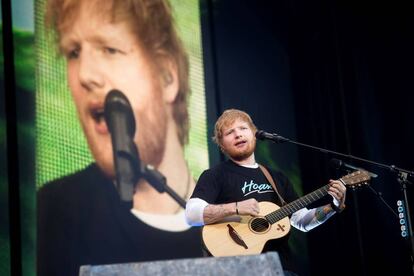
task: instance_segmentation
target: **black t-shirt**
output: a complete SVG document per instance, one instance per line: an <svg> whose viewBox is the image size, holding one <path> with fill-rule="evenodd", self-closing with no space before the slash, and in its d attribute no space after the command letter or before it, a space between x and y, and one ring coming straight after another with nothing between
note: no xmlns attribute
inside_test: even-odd
<svg viewBox="0 0 414 276"><path fill-rule="evenodd" d="M132 203L121 201L113 183L105 177L99 168L94 164L81 171L45 185L38 191L38 219L37 223L38 247L38 275L78 275L80 265L92 265L147 261L197 257L202 257L200 229L195 227L179 232L164 231L148 225L140 220L131 213Z"/></svg>
<svg viewBox="0 0 414 276"><path fill-rule="evenodd" d="M191 198L200 198L211 204L222 204L254 198L258 201L269 201L281 206L281 203L277 195L263 173L260 168L249 168L240 166L229 160L203 172L199 178L195 189ZM288 179L282 173L273 171L268 169L276 184L279 193L286 202L290 202L298 198L294 192L293 188Z"/></svg>
<svg viewBox="0 0 414 276"><path fill-rule="evenodd" d="M211 204L224 204L253 198L260 202L263 201L270 201L280 206L282 205L277 195L263 173L260 168L249 168L240 166L228 159L227 161L203 172L200 176L194 191L191 197L202 199ZM263 252L271 250L278 251L284 269L293 270L290 258L290 253L288 245L288 236L267 242ZM297 197L290 182L282 173L273 171L268 169L275 183L279 193L285 202L289 203L297 199Z"/></svg>

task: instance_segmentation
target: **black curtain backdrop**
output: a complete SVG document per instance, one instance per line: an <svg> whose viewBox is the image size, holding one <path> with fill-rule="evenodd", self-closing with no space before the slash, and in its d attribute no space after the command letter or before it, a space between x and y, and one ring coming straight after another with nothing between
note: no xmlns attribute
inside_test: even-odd
<svg viewBox="0 0 414 276"><path fill-rule="evenodd" d="M233 107L245 110L251 114L258 127L304 143L329 149L414 171L414 123L411 108L413 104L414 20L410 7L410 1L379 2L375 1L315 1L295 0L275 1L253 0L202 0L202 10L208 103L215 112L210 112L210 126L224 109ZM317 275L331 274L338 275L411 275L409 242L401 237L399 221L395 215L370 188L366 187L355 191L347 190L347 209L320 227L306 234L308 245L309 265L302 270L302 274ZM329 178L339 177L341 173L330 167L329 161L334 156L289 144L271 145L273 157L283 170L296 162L300 169L304 193L311 192L327 182ZM404 198L395 173L366 163L343 159L345 161L372 171L380 175L370 184L396 212L398 199ZM410 206L414 208L412 185L409 190Z"/></svg>

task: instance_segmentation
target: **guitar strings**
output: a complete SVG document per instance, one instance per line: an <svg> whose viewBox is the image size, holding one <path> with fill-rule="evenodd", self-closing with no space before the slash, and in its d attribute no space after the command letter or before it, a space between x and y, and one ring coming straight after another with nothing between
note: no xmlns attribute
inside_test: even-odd
<svg viewBox="0 0 414 276"><path fill-rule="evenodd" d="M277 210L266 215L261 217L256 217L262 219L270 225L275 223L281 220L291 214L298 210L315 201L326 195L328 190L329 184L324 186L317 190L307 195L288 204ZM251 224L252 228L259 227L262 225L261 220L255 219ZM305 202L308 198L309 202ZM303 201L306 204L302 204ZM288 212L284 211L288 209Z"/></svg>
<svg viewBox="0 0 414 276"><path fill-rule="evenodd" d="M308 194L303 197L296 200L286 205L279 209L268 214L264 216L256 217L261 219L255 219L251 224L252 228L261 226L263 220L270 225L279 221L289 215L311 203L321 198L327 194L328 189L330 185L328 184ZM357 177L362 172L358 171L351 174L349 174L339 179L344 185L355 185L362 182L369 180L365 178L364 179L364 175ZM285 210L290 210L286 213ZM307 199L310 202L306 202ZM306 204L302 204L303 201Z"/></svg>

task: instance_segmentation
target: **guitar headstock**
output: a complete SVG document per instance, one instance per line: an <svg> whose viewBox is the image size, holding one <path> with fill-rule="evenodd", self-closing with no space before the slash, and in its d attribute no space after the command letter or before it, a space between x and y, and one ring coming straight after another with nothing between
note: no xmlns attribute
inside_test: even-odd
<svg viewBox="0 0 414 276"><path fill-rule="evenodd" d="M357 170L340 178L340 180L342 180L345 185L350 186L356 188L356 187L360 187L364 185L367 185L371 177L367 171L361 170Z"/></svg>

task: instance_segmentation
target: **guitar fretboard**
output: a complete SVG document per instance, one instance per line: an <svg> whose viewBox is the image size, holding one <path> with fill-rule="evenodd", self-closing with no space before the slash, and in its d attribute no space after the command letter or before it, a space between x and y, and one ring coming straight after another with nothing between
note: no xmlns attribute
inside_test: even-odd
<svg viewBox="0 0 414 276"><path fill-rule="evenodd" d="M321 198L327 195L328 189L330 185L328 183L327 185L320 188L288 204L273 212L272 212L265 216L265 217L269 223L273 224L282 219L286 217L303 208Z"/></svg>

